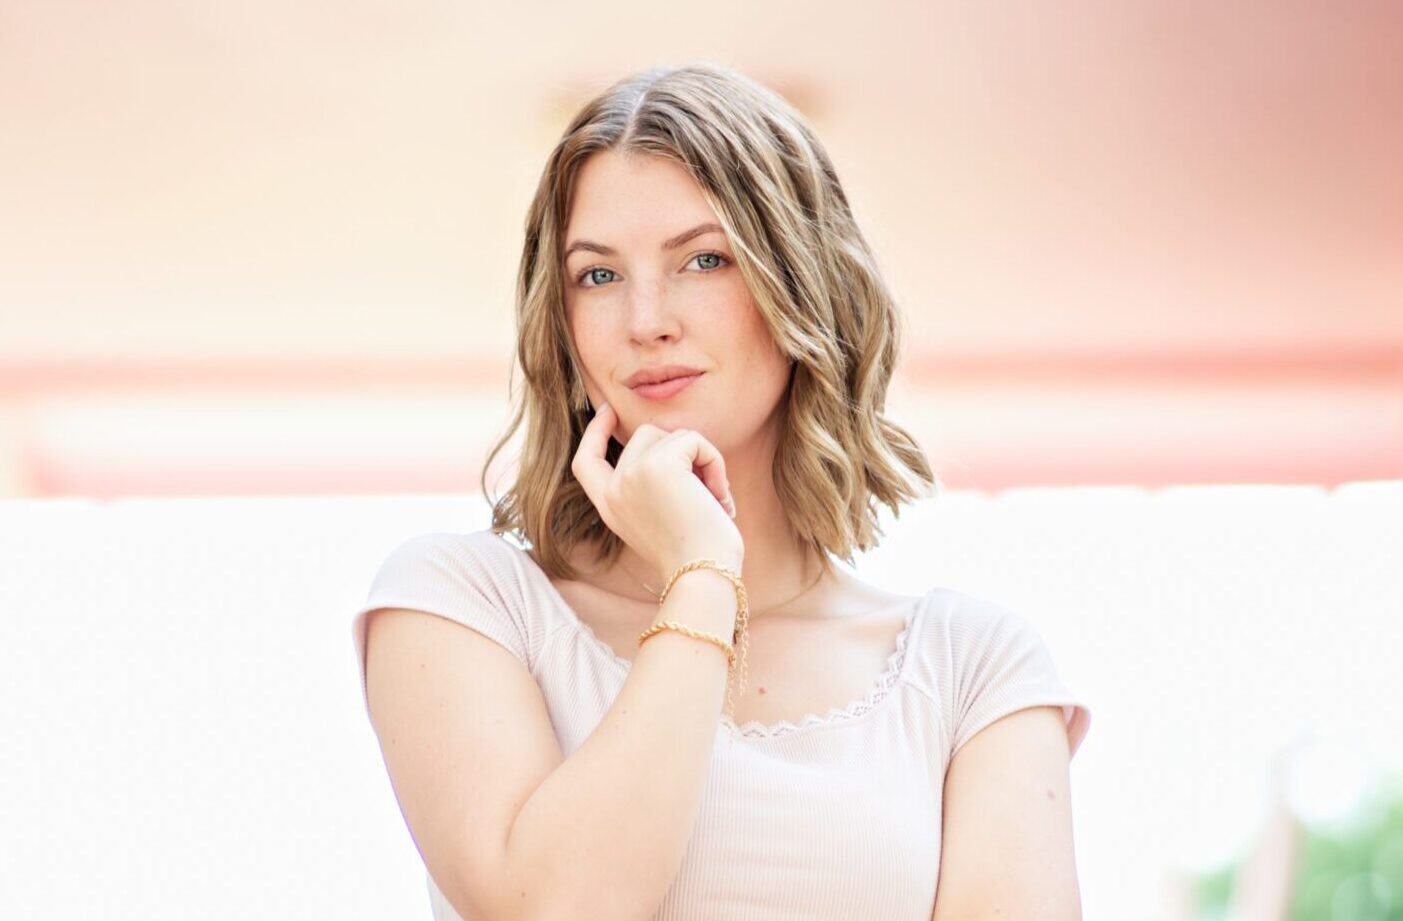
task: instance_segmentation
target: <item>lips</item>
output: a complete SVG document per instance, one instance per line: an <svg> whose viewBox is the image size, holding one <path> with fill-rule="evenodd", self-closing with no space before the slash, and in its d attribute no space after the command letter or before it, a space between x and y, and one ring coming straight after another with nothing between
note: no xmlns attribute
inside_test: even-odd
<svg viewBox="0 0 1403 921"><path fill-rule="evenodd" d="M665 383L682 378L694 376L698 372L690 372L688 373L676 374L663 377L641 380L633 386L651 386Z"/></svg>
<svg viewBox="0 0 1403 921"><path fill-rule="evenodd" d="M683 391L703 375L701 371L689 374L670 378L663 381L652 383L640 383L632 388L634 393L650 400L660 400L669 398Z"/></svg>
<svg viewBox="0 0 1403 921"><path fill-rule="evenodd" d="M653 384L662 383L674 378L687 377L701 373L701 369L677 364L660 364L638 369L624 381L625 386L636 387L641 384Z"/></svg>

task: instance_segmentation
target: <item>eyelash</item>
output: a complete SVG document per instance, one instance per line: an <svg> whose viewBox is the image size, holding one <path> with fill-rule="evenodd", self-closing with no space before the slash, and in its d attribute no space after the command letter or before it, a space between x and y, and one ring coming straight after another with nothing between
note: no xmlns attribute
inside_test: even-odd
<svg viewBox="0 0 1403 921"><path fill-rule="evenodd" d="M613 272L601 266L591 266L576 274L573 281L577 287L588 288L602 287L607 285L593 284L584 284L584 279L594 271L602 269ZM729 263L729 259L719 252L709 251L696 254L689 262L704 256L716 256L722 263L712 268L702 270L703 275L717 271Z"/></svg>

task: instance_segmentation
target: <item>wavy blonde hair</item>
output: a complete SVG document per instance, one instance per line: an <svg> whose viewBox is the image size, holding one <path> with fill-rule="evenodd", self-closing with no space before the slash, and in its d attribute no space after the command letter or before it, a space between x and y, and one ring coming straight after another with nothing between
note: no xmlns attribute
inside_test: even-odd
<svg viewBox="0 0 1403 921"><path fill-rule="evenodd" d="M902 318L854 218L831 160L800 114L781 95L724 65L698 63L645 70L620 80L583 105L549 155L528 212L517 282L517 359L526 381L508 428L491 449L481 477L485 496L487 469L525 420L527 429L516 478L504 495L492 502L492 531L524 537L544 571L557 578L580 578L566 556L577 543L598 543L598 559L613 564L624 544L605 524L570 469L584 429L592 415L578 369L581 365L564 316L563 240L575 177L588 156L607 150L663 156L683 166L698 184L728 236L747 287L778 346L793 359L783 427L773 465L774 484L791 526L828 566L830 552L852 564L854 551L870 549L883 532L877 522L878 501L899 515L900 505L942 488L909 432L882 417L886 393L903 337ZM611 438L607 458L615 464L623 446Z"/></svg>

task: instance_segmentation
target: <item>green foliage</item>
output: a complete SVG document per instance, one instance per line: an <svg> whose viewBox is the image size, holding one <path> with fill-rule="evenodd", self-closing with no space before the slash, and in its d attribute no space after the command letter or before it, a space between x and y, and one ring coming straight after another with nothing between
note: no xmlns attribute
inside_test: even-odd
<svg viewBox="0 0 1403 921"><path fill-rule="evenodd" d="M1333 827L1317 828L1298 823L1300 833L1288 921L1403 921L1403 792L1398 777L1379 785L1354 814ZM1235 880L1241 861L1195 878L1192 883L1197 909L1197 921L1221 921L1227 919Z"/></svg>

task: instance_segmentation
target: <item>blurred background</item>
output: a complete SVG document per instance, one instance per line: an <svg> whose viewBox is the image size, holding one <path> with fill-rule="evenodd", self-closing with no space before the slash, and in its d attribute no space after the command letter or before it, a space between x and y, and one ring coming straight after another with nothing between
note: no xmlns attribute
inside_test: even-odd
<svg viewBox="0 0 1403 921"><path fill-rule="evenodd" d="M190 851L183 835L210 843L209 827L171 818L173 786L183 815L265 795L277 762L343 752L355 794L294 799L262 828L337 816L335 837L279 837L290 861L322 861L338 918L427 911L413 853L359 704L347 622L383 552L412 531L485 525L479 466L508 419L514 284L526 207L547 153L577 105L632 70L704 59L734 66L781 92L805 114L826 146L906 317L907 335L887 412L919 439L950 493L891 533L901 542L869 565L895 582L937 545L941 580L1016 604L1049 635L1065 680L1090 698L1093 728L1072 767L1085 917L1403 919L1399 652L1403 635L1403 6L1390 2L976 4L567 4L87 2L0 0L0 547L0 600L28 645L5 644L10 750L1 864L21 872L0 893L28 917L63 916L87 902L87 879L142 879L131 917L179 908L161 893L208 891L244 838ZM288 681L320 722L286 729L289 745L320 732L318 754L270 750L266 722L237 724L262 750L216 748L230 785L189 787L192 774L154 770L156 752L180 751L209 768L213 750L160 732L176 713L193 723L191 681L231 708L228 682L269 646L230 627L260 618L306 643L307 658L267 660L243 702L276 721ZM119 868L91 842L74 880L73 836L119 843L142 828L151 861ZM231 884L219 902L244 917L254 895ZM69 766L127 767L101 787ZM141 746L111 734L125 720L147 720ZM276 915L284 891L257 892L258 910ZM103 733L72 716L98 705Z"/></svg>

